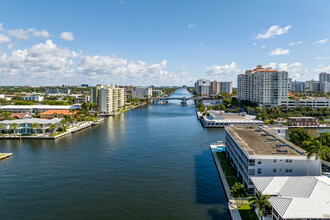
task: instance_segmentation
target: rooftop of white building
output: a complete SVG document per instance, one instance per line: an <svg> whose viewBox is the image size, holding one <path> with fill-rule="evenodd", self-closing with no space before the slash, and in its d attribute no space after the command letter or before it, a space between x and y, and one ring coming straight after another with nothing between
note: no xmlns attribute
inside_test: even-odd
<svg viewBox="0 0 330 220"><path fill-rule="evenodd" d="M278 214L284 219L330 219L330 178L326 176L322 176L312 177L305 176L301 177L250 177L257 190L262 192L262 194L271 196L269 201Z"/></svg>
<svg viewBox="0 0 330 220"><path fill-rule="evenodd" d="M3 106L0 106L0 110L13 109L71 109L78 108L77 106L71 105L7 105Z"/></svg>
<svg viewBox="0 0 330 220"><path fill-rule="evenodd" d="M26 123L31 124L35 123L40 124L53 124L58 123L63 119L61 118L46 119L34 118L29 118L25 119L9 120L0 121L1 124L11 124L15 123L20 124L24 124Z"/></svg>
<svg viewBox="0 0 330 220"><path fill-rule="evenodd" d="M265 155L270 156L268 155L289 156L300 156L305 155L305 150L295 145L289 141L277 135L272 132L272 128L267 126L249 125L233 125L226 127L226 129L236 141L243 149L248 155Z"/></svg>

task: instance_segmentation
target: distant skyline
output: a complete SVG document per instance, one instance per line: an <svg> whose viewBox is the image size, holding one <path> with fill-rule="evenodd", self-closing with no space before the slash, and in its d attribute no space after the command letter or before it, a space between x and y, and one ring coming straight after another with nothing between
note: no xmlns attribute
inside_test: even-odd
<svg viewBox="0 0 330 220"><path fill-rule="evenodd" d="M65 1L61 0L39 1L2 0L0 4L0 85L59 85L63 84L76 85L86 83L92 85L98 84L139 85L193 85L194 81L200 78L222 81L233 81L233 87L237 86L237 75L248 69L253 69L257 64L289 72L289 77L301 81L317 79L320 72L330 72L330 1L326 0L315 1L253 0L249 1L201 0L159 0Z"/></svg>

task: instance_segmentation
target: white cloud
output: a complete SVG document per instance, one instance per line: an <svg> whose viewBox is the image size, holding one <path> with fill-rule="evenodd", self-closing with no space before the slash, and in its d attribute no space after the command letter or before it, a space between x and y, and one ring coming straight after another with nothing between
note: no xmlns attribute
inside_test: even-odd
<svg viewBox="0 0 330 220"><path fill-rule="evenodd" d="M271 38L277 35L281 35L287 33L288 31L291 27L291 25L285 26L287 27L282 28L278 25L274 25L272 26L268 29L268 30L261 34L259 34L254 38L257 39L266 39Z"/></svg>
<svg viewBox="0 0 330 220"><path fill-rule="evenodd" d="M192 84L195 78L190 75L189 71L183 69L177 74L166 71L167 61L163 60L162 62L149 65L142 61L134 61L116 57L117 56L87 56L68 49L59 47L50 40L48 40L43 43L37 44L25 50L15 50L8 54L0 52L0 78L5 79L1 82L4 84L20 84L53 85L65 83L77 84L86 82L91 83L111 83L122 84L133 83L136 85L173 85ZM21 80L17 81L18 77Z"/></svg>
<svg viewBox="0 0 330 220"><path fill-rule="evenodd" d="M66 40L69 41L73 41L74 40L74 36L72 32L62 32L60 35L60 39Z"/></svg>
<svg viewBox="0 0 330 220"><path fill-rule="evenodd" d="M266 45L262 45L261 47L262 49L266 48Z"/></svg>
<svg viewBox="0 0 330 220"><path fill-rule="evenodd" d="M322 39L313 43L314 44L323 44L327 42L329 40L327 39Z"/></svg>
<svg viewBox="0 0 330 220"><path fill-rule="evenodd" d="M300 80L305 77L307 76L307 70L303 70L302 67L303 67L302 63L298 62L292 63L293 64L283 63L278 63L272 62L268 64L268 66L279 71L286 71L289 73L289 77L291 77L296 80Z"/></svg>
<svg viewBox="0 0 330 220"><path fill-rule="evenodd" d="M0 58L0 77L7 77L11 76L20 77L20 82L26 83L30 80L35 80L38 82L45 80L53 80L55 76L59 78L64 77L68 73L74 72L74 59L80 56L79 54L66 48L60 48L51 41L52 40L48 40L44 43L37 44L28 49L22 50L13 50L10 57L6 54Z"/></svg>
<svg viewBox="0 0 330 220"><path fill-rule="evenodd" d="M39 37L48 38L50 37L49 33L45 30L44 29L40 31L34 30L31 32L31 36L35 37Z"/></svg>
<svg viewBox="0 0 330 220"><path fill-rule="evenodd" d="M237 66L236 62L231 62L231 64L226 64L222 66L220 65L215 65L210 67L206 67L205 69L206 73L207 76L213 79L222 80L231 80L236 79L236 75L240 73L241 71Z"/></svg>
<svg viewBox="0 0 330 220"><path fill-rule="evenodd" d="M330 59L330 57L326 57L326 56L321 57L319 56L320 57L315 57L315 59L319 60L323 60Z"/></svg>
<svg viewBox="0 0 330 220"><path fill-rule="evenodd" d="M284 55L289 54L289 50L287 49L278 48L276 49L272 51L271 51L269 55Z"/></svg>
<svg viewBox="0 0 330 220"><path fill-rule="evenodd" d="M314 71L319 73L320 72L330 72L330 65L326 66L322 65L321 64L318 68L314 69Z"/></svg>
<svg viewBox="0 0 330 220"><path fill-rule="evenodd" d="M295 46L303 43L303 41L299 41L297 42L292 42L287 45L289 46Z"/></svg>
<svg viewBox="0 0 330 220"><path fill-rule="evenodd" d="M31 36L34 37L39 37L48 38L50 36L48 32L45 30L43 30L39 31L33 28L30 28L26 30L20 29L10 29L6 31L8 35L9 35L15 38L19 39L23 39L28 40Z"/></svg>
<svg viewBox="0 0 330 220"><path fill-rule="evenodd" d="M1 33L0 34L0 45L2 43L6 43L10 41L10 38L7 36Z"/></svg>
<svg viewBox="0 0 330 220"><path fill-rule="evenodd" d="M189 23L188 26L188 28L192 28L196 26L195 25L194 23Z"/></svg>

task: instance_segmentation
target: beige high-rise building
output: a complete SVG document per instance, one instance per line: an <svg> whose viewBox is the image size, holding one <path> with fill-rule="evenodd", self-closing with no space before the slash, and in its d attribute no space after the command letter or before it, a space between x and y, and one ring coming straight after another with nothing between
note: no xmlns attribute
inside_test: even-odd
<svg viewBox="0 0 330 220"><path fill-rule="evenodd" d="M288 72L282 71L277 71L270 68L263 68L259 64L256 69L250 70L246 70L245 74L238 75L238 99L243 100L247 100L252 101L258 103L260 107L276 106L280 105L281 101L287 100L288 98L289 87L288 82Z"/></svg>
<svg viewBox="0 0 330 220"><path fill-rule="evenodd" d="M106 113L115 113L123 108L124 108L126 101L126 92L124 88L119 88L115 85L96 85L98 86L92 88L91 91L91 97L92 103L95 103L99 105L99 112Z"/></svg>

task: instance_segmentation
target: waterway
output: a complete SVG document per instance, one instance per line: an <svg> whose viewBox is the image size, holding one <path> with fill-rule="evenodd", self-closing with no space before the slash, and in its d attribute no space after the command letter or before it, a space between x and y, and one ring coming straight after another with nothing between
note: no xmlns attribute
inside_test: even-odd
<svg viewBox="0 0 330 220"><path fill-rule="evenodd" d="M125 113L118 116L106 118L104 122L98 126L90 128L55 141L45 140L0 140L0 152L13 152L13 157L0 162L0 219L144 219L229 219L226 198L208 146L213 142L224 139L224 129L204 129L196 119L195 111L191 106L191 102L186 106L181 106L179 101L171 101L165 105L149 105ZM172 96L189 96L188 90L179 89Z"/></svg>

